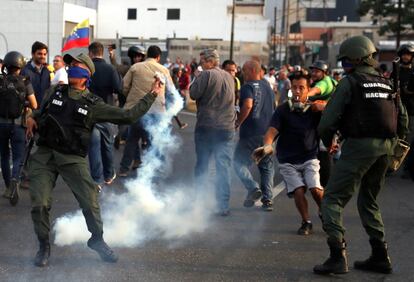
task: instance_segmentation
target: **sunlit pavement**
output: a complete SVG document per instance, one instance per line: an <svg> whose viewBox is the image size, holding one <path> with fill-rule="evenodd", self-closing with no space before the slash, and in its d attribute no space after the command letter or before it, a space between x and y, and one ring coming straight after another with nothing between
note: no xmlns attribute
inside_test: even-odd
<svg viewBox="0 0 414 282"><path fill-rule="evenodd" d="M167 241L155 238L140 246L133 248L114 248L121 258L117 264L102 263L98 256L84 245L58 247L53 244L49 267L42 269L33 266L32 260L37 250L37 244L30 217L30 203L27 189L23 190L20 202L16 207L11 207L6 199L0 198L0 281L338 281L414 281L414 243L414 187L413 182L394 176L387 178L386 187L380 196L380 203L386 228L390 254L394 268L394 275L376 274L353 270L352 261L368 257L370 250L367 237L361 225L355 205L356 197L353 198L345 210L344 222L347 228L348 256L350 263L350 274L324 277L314 275L311 270L315 264L323 262L329 253L314 202L309 198L309 205L315 232L306 238L295 234L300 225L300 219L292 200L286 197L284 190L276 197L273 212L264 212L258 207L247 209L243 207L242 203L246 193L234 173L231 200L231 215L227 217L212 217L209 228L203 233L193 233L180 239ZM175 134L179 135L182 141L181 149L174 157L173 171L159 189L168 189L168 185L179 184L187 187L192 184L192 177L195 160L193 138L195 118L193 113L181 113L180 118L190 126L180 131L174 121ZM78 206L68 187L59 179L53 195L52 220L66 213L77 210ZM117 178L112 186L103 188L121 192L123 179ZM121 151L116 151L117 167L121 156ZM280 183L280 176L276 175L275 183ZM188 205L194 204L193 199L189 198ZM1 193L5 186L1 181Z"/></svg>

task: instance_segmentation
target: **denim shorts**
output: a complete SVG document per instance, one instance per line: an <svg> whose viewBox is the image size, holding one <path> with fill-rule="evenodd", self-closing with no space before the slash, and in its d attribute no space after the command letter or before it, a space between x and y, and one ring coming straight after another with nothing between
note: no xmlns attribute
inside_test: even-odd
<svg viewBox="0 0 414 282"><path fill-rule="evenodd" d="M288 196L291 197L293 196L293 192L298 188L303 187L310 189L318 189L323 190L320 183L320 178L319 171L320 167L318 159L311 159L301 164L297 164L283 163L279 164L279 170L286 184Z"/></svg>

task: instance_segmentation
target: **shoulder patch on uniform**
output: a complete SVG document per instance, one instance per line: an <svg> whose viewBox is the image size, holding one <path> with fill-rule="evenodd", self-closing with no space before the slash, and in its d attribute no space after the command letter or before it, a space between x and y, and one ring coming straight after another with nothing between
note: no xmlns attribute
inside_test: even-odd
<svg viewBox="0 0 414 282"><path fill-rule="evenodd" d="M102 100L102 98L94 94L90 93L88 93L84 98L89 102L92 104L96 104L97 103L101 100Z"/></svg>

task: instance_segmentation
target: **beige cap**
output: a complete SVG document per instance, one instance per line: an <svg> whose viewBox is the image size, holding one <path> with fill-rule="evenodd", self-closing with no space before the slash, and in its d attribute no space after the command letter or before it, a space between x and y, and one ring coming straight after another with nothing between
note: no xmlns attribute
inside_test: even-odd
<svg viewBox="0 0 414 282"><path fill-rule="evenodd" d="M82 53L74 57L72 55L68 54L64 55L63 59L65 63L69 65L73 60L75 60L86 65L90 71L91 73L91 75L93 75L95 71L95 67L94 64L90 58L90 57Z"/></svg>

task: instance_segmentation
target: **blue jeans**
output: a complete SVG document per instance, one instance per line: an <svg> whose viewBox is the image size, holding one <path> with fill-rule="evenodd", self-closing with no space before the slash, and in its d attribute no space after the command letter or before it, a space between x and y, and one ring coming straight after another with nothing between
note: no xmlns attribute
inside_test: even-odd
<svg viewBox="0 0 414 282"><path fill-rule="evenodd" d="M10 185L10 181L13 177L14 179L19 180L20 167L23 165L23 161L25 146L25 131L23 127L19 125L15 124L0 123L0 146L1 166L3 178L6 186L9 187ZM12 158L13 166L11 171L10 167L10 147L11 146Z"/></svg>
<svg viewBox="0 0 414 282"><path fill-rule="evenodd" d="M195 131L195 150L197 159L195 169L195 179L197 187L205 187L208 183L208 168L210 157L213 155L215 159L216 171L215 192L218 208L221 211L227 211L229 208L231 173L231 162L233 147L233 141L235 132L230 130L221 130L203 127L198 127Z"/></svg>
<svg viewBox="0 0 414 282"><path fill-rule="evenodd" d="M257 188L259 188L262 192L262 202L268 201L272 201L272 192L271 190L273 186L274 169L272 157L271 156L267 156L261 160L258 166L260 174L260 185L255 181L249 169L249 167L253 164L253 160L251 159L251 155L254 150L255 149L263 145L263 136L255 136L247 138L241 138L238 143L234 155L234 168L236 173L247 190L250 192Z"/></svg>
<svg viewBox="0 0 414 282"><path fill-rule="evenodd" d="M124 150L122 159L120 165L120 172L124 172L128 171L131 164L134 159L140 161L141 161L141 157L140 153L139 142L140 139L148 140L148 134L144 128L141 119L140 119L129 127L129 132L128 136Z"/></svg>
<svg viewBox="0 0 414 282"><path fill-rule="evenodd" d="M110 123L97 123L94 127L92 133L90 142L89 153L89 163L92 179L97 183L101 183L105 180L109 180L114 176L113 155L114 133L114 125Z"/></svg>

